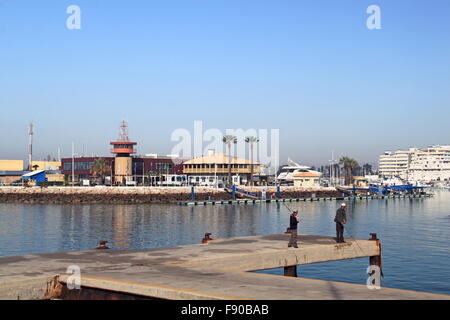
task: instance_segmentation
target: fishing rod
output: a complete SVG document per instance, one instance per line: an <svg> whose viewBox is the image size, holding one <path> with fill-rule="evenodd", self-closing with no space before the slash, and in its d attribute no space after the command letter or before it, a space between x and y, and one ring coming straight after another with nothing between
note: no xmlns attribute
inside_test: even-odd
<svg viewBox="0 0 450 320"><path fill-rule="evenodd" d="M296 211L298 214L298 210L293 210L284 202L283 203L288 210L291 215L294 211Z"/></svg>
<svg viewBox="0 0 450 320"><path fill-rule="evenodd" d="M289 207L284 201L282 203L284 204L291 214L293 211L290 207L289 209Z"/></svg>
<svg viewBox="0 0 450 320"><path fill-rule="evenodd" d="M364 252L356 239L352 234L349 229L350 229L348 226L348 228L344 226L343 227L344 232L348 232L347 233L350 237L351 238L352 238L358 247L362 254Z"/></svg>
<svg viewBox="0 0 450 320"><path fill-rule="evenodd" d="M364 252L358 243L356 239L353 235L352 232L351 232L349 227L344 227L344 232L348 232L347 233L350 237L351 238L352 238L357 245L361 252Z"/></svg>
<svg viewBox="0 0 450 320"><path fill-rule="evenodd" d="M282 201L283 205L288 209L291 214L293 211L286 203L287 202ZM281 199L280 197L279 199Z"/></svg>

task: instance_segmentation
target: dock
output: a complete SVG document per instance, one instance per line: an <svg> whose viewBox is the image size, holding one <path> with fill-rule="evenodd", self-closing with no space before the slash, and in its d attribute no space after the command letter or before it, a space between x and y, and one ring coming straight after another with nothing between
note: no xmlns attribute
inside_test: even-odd
<svg viewBox="0 0 450 320"><path fill-rule="evenodd" d="M0 258L0 299L159 299L182 300L211 299L226 300L255 299L259 300L274 299L287 300L334 299L450 299L450 296L388 288L370 289L364 283L358 284L307 279L296 277L297 266L312 263L368 257L368 265L374 263L381 254L380 240L374 239L346 239L346 243L336 243L333 237L310 235L299 235L299 248L286 248L290 234L276 234L274 235L230 238L210 240L205 243L172 247L141 250L86 250ZM74 276L66 271L74 266L80 267L81 289L69 289ZM272 275L250 272L273 268L284 268L285 276Z"/></svg>
<svg viewBox="0 0 450 320"><path fill-rule="evenodd" d="M320 197L298 198L287 198L265 199L246 199L226 200L194 201L178 201L177 205L193 206L216 205L232 205L241 204L254 205L258 204L271 203L294 202L329 201L359 200L403 199L429 198L433 196L432 194L411 194L409 195L383 195L361 196L354 196L332 197Z"/></svg>

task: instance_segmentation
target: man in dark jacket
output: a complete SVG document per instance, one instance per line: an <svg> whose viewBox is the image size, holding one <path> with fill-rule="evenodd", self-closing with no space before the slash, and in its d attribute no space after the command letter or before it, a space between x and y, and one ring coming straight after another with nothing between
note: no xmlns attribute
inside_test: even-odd
<svg viewBox="0 0 450 320"><path fill-rule="evenodd" d="M342 203L340 208L337 210L334 222L336 222L336 239L337 243L344 243L344 226L346 223L346 204Z"/></svg>
<svg viewBox="0 0 450 320"><path fill-rule="evenodd" d="M299 220L297 217L298 211L293 211L291 215L290 216L290 231L291 235L288 247L291 247L298 248L297 241L297 226L299 222Z"/></svg>

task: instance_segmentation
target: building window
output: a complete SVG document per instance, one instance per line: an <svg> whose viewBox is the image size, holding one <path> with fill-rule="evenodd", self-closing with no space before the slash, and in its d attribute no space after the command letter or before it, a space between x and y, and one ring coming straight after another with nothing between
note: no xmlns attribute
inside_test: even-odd
<svg viewBox="0 0 450 320"><path fill-rule="evenodd" d="M88 161L76 161L78 162L74 162L74 170L77 171L90 171L92 167L93 163L94 162ZM63 170L68 171L72 170L72 162L65 162L63 165Z"/></svg>

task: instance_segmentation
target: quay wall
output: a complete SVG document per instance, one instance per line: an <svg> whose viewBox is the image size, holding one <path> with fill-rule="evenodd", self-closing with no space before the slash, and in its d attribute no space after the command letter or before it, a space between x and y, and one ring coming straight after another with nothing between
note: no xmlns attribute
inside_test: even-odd
<svg viewBox="0 0 450 320"><path fill-rule="evenodd" d="M122 204L165 203L175 203L181 201L191 201L191 187L49 187L45 188L35 187L0 187L0 203L59 203L63 204L84 203ZM288 198L334 197L338 197L342 194L333 188L311 188L281 187L281 198ZM231 199L231 195L222 189L206 187L195 187L195 201L205 201L209 199L216 201L221 200L227 200ZM262 187L246 187L245 190L261 194ZM275 187L269 187L267 190L267 198L270 198L270 194L277 192Z"/></svg>

